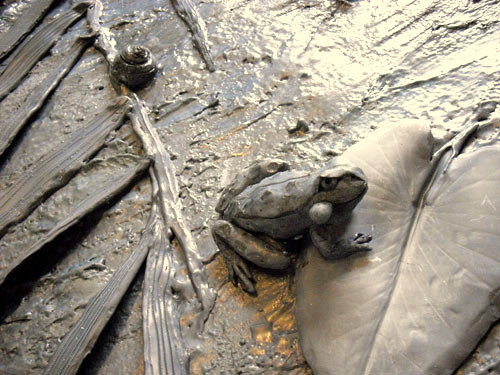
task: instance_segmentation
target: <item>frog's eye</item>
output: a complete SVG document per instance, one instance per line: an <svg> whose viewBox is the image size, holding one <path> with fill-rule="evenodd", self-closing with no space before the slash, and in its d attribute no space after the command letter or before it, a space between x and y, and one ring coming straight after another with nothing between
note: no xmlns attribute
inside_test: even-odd
<svg viewBox="0 0 500 375"><path fill-rule="evenodd" d="M337 178L327 177L321 177L320 180L319 187L319 191L329 191L334 190L338 183L338 179Z"/></svg>

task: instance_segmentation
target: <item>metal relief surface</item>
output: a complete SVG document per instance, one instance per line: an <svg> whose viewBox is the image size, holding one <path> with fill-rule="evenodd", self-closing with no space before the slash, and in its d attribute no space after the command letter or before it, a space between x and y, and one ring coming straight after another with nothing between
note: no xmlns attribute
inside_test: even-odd
<svg viewBox="0 0 500 375"><path fill-rule="evenodd" d="M438 144L450 137L452 131L462 130L465 121L479 101L498 100L500 90L498 86L499 46L498 1L465 2L401 1L384 4L370 0L347 2L230 1L192 2L206 25L204 45L218 69L211 73L191 40L192 34L179 18L172 3L165 1L104 0L102 21L119 47L134 43L144 45L156 56L161 68L152 86L139 93L152 111L151 118L177 172L180 202L209 273L209 285L217 290L218 298L200 340L191 339L194 317L188 305L180 303L181 329L190 357L190 374L312 374L301 353L294 314L296 289L294 272L283 275L255 269L259 297L250 297L232 286L210 235L209 226L217 217L214 209L221 191L238 171L261 157L281 157L295 166L316 169L376 128L407 118L419 118L430 124ZM78 319L96 291L103 287L136 246L149 215L151 186L148 178L141 180L134 188L92 213L43 248L40 256L25 261L0 290L2 301L10 301L0 308L0 373L42 373L61 340ZM116 95L108 78L108 68L100 52L90 47L13 141L0 162L0 191L5 191L51 149L69 141L73 132L109 106ZM137 277L92 351L80 367L79 374L144 373L142 318L142 275ZM9 114L23 102L33 88L61 61L61 53L87 27L80 21L68 30L17 87L0 104L1 113ZM459 373L478 375L497 367L495 338L485 342L489 356L480 350ZM142 154L129 123L107 138L115 146L102 148L103 155L117 150ZM195 293L186 281L187 269L174 276L174 289ZM48 11L50 15L69 8L67 3ZM355 315L357 306L348 307L346 314ZM295 245L298 253L306 247L300 242ZM72 206L61 194L65 209ZM44 219L34 225L44 229ZM498 338L498 330L493 328L491 335ZM174 252L182 254L174 242Z"/></svg>
<svg viewBox="0 0 500 375"><path fill-rule="evenodd" d="M3 33L0 42L0 58L2 58L10 52L10 50L20 43L25 36L45 14L54 1L55 0L40 0L28 5L25 9L22 10L23 16L18 18L8 29L7 31ZM24 4L20 4L21 9ZM15 8L13 11L16 12Z"/></svg>

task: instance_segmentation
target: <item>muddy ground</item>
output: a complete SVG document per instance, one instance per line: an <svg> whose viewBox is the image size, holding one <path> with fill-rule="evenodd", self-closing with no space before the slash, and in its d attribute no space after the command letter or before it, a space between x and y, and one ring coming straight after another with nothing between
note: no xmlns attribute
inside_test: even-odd
<svg viewBox="0 0 500 375"><path fill-rule="evenodd" d="M218 70L210 74L192 43L188 29L168 1L104 0L103 23L110 28L120 47L132 43L148 46L162 66L153 86L139 93L148 104L155 126L176 168L184 212L206 262L211 284L219 296L205 328L204 338L190 348L192 374L311 374L300 351L294 315L294 271L282 274L254 270L260 297L252 297L231 286L208 227L217 216L214 210L220 192L236 172L261 157L280 157L296 167L317 168L380 126L406 119L417 119L430 125L438 142L445 141L462 128L478 103L500 98L500 23L500 5L498 0L469 1L404 0L385 3L372 0L352 1L350 8L342 2L314 0L284 1L194 1L207 25L209 46ZM41 374L61 338L77 320L91 297L104 285L137 244L148 217L151 201L150 177L145 173L117 198L100 207L20 266L1 289L0 374ZM33 167L48 150L67 141L73 131L110 105L117 96L109 81L104 57L91 46L7 152L0 167L0 189L5 189ZM142 301L142 269L81 369L80 374L143 374ZM73 39L85 30L85 20L74 25L11 95L0 103L0 113L7 118L33 88L63 56ZM11 244L44 229L72 201L64 191L58 191L53 206L38 210L9 232ZM127 154L141 154L140 143L126 122L95 157L100 159ZM478 364L498 355L499 328L495 327L481 352L461 369L459 374L480 374ZM29 2L7 1L0 20L0 29L5 33ZM299 119L307 124L308 131L293 131ZM62 3L52 14L68 7Z"/></svg>

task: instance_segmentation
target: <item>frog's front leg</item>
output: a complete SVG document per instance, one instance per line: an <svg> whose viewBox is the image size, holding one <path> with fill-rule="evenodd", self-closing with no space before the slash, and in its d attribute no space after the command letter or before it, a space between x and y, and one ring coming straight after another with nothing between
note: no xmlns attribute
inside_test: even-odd
<svg viewBox="0 0 500 375"><path fill-rule="evenodd" d="M288 268L291 263L291 258L286 252L282 245L274 241L269 241L259 238L231 223L224 220L218 220L212 227L212 234L216 243L221 251L229 271L229 276L234 285L239 282L243 290L251 294L256 295L255 282L246 264L245 260L263 268L277 270L282 270Z"/></svg>
<svg viewBox="0 0 500 375"><path fill-rule="evenodd" d="M372 249L368 244L372 239L371 235L366 235L359 232L350 238L343 238L332 240L336 235L330 231L328 226L324 225L317 225L310 228L310 233L311 239L314 245L323 257L329 260L334 260L344 258L354 254L370 251Z"/></svg>
<svg viewBox="0 0 500 375"><path fill-rule="evenodd" d="M282 171L289 170L289 164L279 159L265 159L254 163L249 166L236 175L230 184L224 189L218 202L215 208L217 212L222 213L227 207L232 199L248 187L248 186L256 184L265 178Z"/></svg>

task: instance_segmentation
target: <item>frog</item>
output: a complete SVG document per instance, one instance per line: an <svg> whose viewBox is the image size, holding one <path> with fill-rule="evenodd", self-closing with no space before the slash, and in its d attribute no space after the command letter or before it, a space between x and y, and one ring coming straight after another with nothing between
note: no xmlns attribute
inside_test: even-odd
<svg viewBox="0 0 500 375"><path fill-rule="evenodd" d="M369 242L373 239L370 234L357 233L353 236L346 238L343 234L355 208L368 190L367 178L361 169L348 160L340 156L332 159L323 167L313 171L307 170L291 169L288 163L279 159L266 159L255 162L235 175L234 179L223 190L215 209L220 216L211 226L212 236L223 257L229 272L229 278L235 286L239 285L246 292L252 295L257 295L255 280L247 262L262 268L273 270L284 270L290 267L295 255L285 249L284 242L301 238L308 233L312 243L321 255L327 260L335 260L370 251Z"/></svg>

